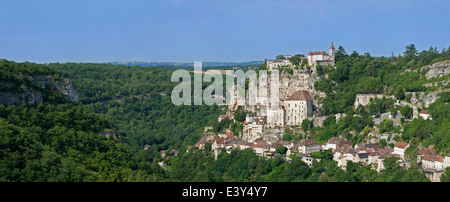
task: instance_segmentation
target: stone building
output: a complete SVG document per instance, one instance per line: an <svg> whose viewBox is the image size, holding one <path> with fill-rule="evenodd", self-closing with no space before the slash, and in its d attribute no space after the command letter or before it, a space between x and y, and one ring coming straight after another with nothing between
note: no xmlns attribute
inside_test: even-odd
<svg viewBox="0 0 450 202"><path fill-rule="evenodd" d="M327 53L324 51L317 51L309 52L307 57L308 61L308 64L313 67L315 67L319 65L326 66L331 65L332 67L335 63L335 49L333 45L333 42L331 42L331 46L329 48L329 53Z"/></svg>
<svg viewBox="0 0 450 202"><path fill-rule="evenodd" d="M312 117L313 103L312 99L310 95L307 91L296 91L288 98L284 101L284 105L286 110L285 113L285 121L286 125L301 125L301 124L303 120L309 118L307 117Z"/></svg>
<svg viewBox="0 0 450 202"><path fill-rule="evenodd" d="M320 151L320 144L313 139L306 139L308 140L303 140L300 144L299 148L299 152L303 153L304 154L310 154L317 151Z"/></svg>
<svg viewBox="0 0 450 202"><path fill-rule="evenodd" d="M409 144L404 142L397 142L394 146L394 152L392 153L399 155L403 160L404 154L406 150L409 146Z"/></svg>
<svg viewBox="0 0 450 202"><path fill-rule="evenodd" d="M292 66L292 63L288 60L290 59L284 59L268 60L266 58L266 67L270 69L270 70L282 67Z"/></svg>
<svg viewBox="0 0 450 202"><path fill-rule="evenodd" d="M267 123L272 126L284 126L285 124L285 106L280 105L277 109L272 109L269 105L267 108ZM279 104L284 104L282 103L281 103Z"/></svg>

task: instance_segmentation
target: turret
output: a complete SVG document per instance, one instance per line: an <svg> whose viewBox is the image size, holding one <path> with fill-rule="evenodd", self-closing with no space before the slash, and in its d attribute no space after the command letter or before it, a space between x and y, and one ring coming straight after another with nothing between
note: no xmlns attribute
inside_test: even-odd
<svg viewBox="0 0 450 202"><path fill-rule="evenodd" d="M333 44L333 42L331 42L331 46L329 48L329 54L331 58L333 66L335 63L335 48Z"/></svg>

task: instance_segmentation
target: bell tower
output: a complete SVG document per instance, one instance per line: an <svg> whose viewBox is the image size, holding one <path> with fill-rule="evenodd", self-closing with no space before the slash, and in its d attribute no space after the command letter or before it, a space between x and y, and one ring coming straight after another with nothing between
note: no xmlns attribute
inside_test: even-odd
<svg viewBox="0 0 450 202"><path fill-rule="evenodd" d="M329 54L331 58L330 58L332 61L332 65L335 65L335 48L332 41L331 42L331 46L329 48Z"/></svg>

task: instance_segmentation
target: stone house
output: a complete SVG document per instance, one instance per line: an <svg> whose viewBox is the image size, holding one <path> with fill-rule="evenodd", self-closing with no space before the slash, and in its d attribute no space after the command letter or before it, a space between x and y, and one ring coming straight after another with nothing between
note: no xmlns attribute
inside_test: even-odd
<svg viewBox="0 0 450 202"><path fill-rule="evenodd" d="M409 144L404 142L397 142L394 146L394 152L392 153L399 155L399 156L402 160L404 158L404 154L405 150L409 147Z"/></svg>
<svg viewBox="0 0 450 202"><path fill-rule="evenodd" d="M314 140L313 139L309 139L307 140L303 140L300 145L299 148L299 152L306 154L309 154L316 151L320 151L320 144Z"/></svg>
<svg viewBox="0 0 450 202"><path fill-rule="evenodd" d="M422 159L422 168L426 169L443 170L445 169L444 158L444 157L439 156L436 154L427 154L429 155L425 155Z"/></svg>
<svg viewBox="0 0 450 202"><path fill-rule="evenodd" d="M432 154L432 151L430 149L422 147L423 146L418 146L418 150L417 163L421 162L422 159L425 155Z"/></svg>
<svg viewBox="0 0 450 202"><path fill-rule="evenodd" d="M424 120L431 119L429 111L425 110L421 110L423 111L420 111L419 116L423 118Z"/></svg>
<svg viewBox="0 0 450 202"><path fill-rule="evenodd" d="M333 151L334 150L338 147L338 144L342 139L338 137L334 137L330 138L327 142L322 145L322 149L328 149Z"/></svg>

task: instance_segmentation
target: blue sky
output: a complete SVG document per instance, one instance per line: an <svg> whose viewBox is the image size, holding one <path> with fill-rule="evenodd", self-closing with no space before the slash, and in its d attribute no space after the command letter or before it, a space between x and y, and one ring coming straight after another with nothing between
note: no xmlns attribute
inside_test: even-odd
<svg viewBox="0 0 450 202"><path fill-rule="evenodd" d="M312 1L292 0L161 0L143 1L136 0L110 1L79 0L75 1L55 0L0 0L0 58L17 61L46 62L97 62L120 61L172 61L181 62L204 61L248 61L272 58L279 54L306 54L310 51L327 50L332 40L336 47L342 45L348 53L355 51L362 53L368 52L375 56L390 56L392 51L396 55L403 53L405 45L414 43L419 50L428 49L431 45L441 50L450 46L450 2L445 0L418 1L414 0L374 0L370 1L362 0L341 1L337 0L316 0Z"/></svg>

